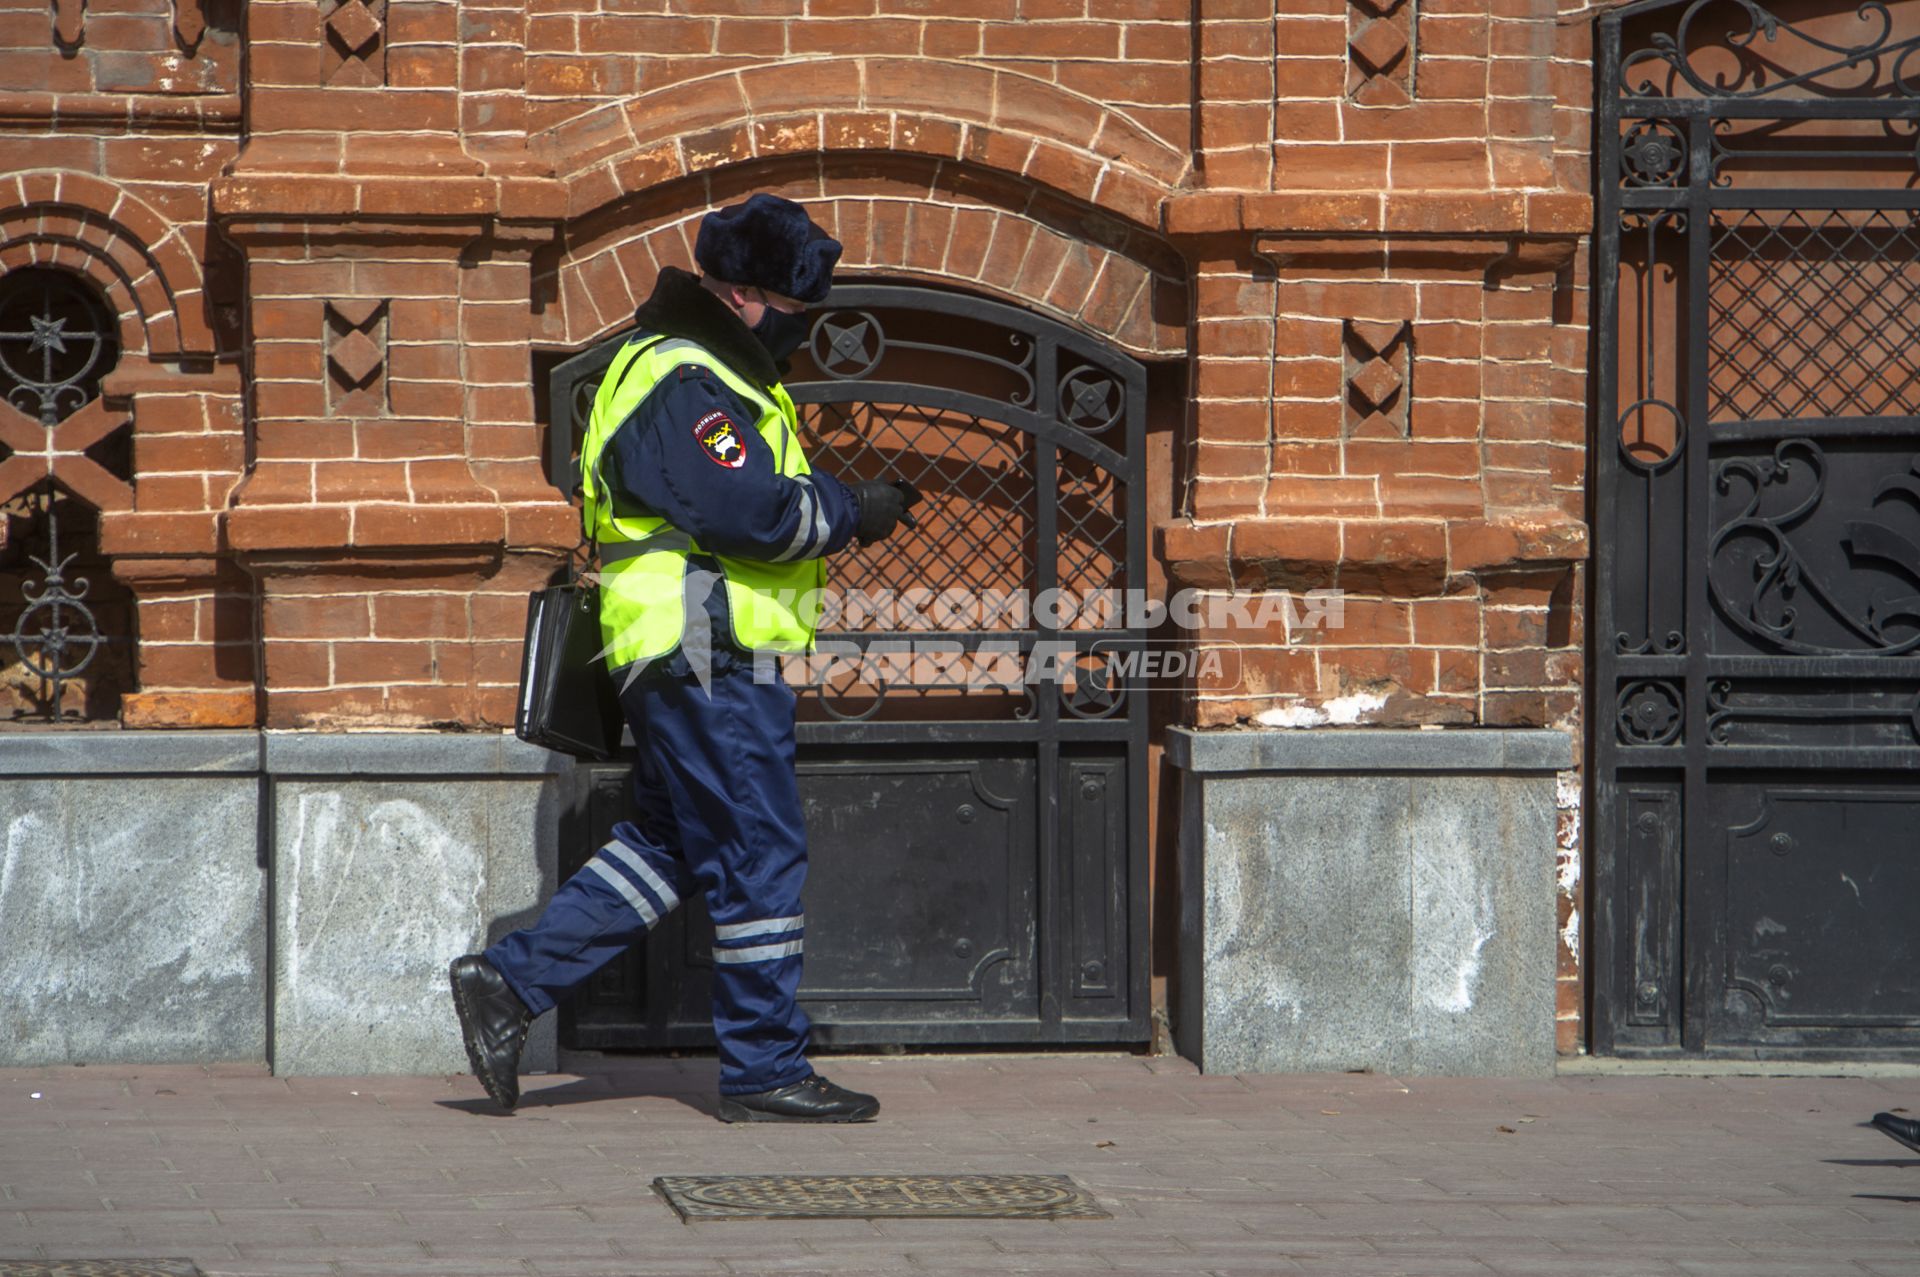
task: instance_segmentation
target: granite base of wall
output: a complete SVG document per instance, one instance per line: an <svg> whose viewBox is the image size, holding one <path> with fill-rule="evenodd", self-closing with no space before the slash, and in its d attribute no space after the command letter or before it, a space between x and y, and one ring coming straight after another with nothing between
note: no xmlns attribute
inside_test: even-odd
<svg viewBox="0 0 1920 1277"><path fill-rule="evenodd" d="M467 1070L447 990L446 963L531 920L553 888L557 866L558 780L572 762L499 735L91 732L0 736L0 1065L265 1061L281 1074L455 1073ZM554 1016L536 1022L523 1063L531 1071L555 1066Z"/></svg>
<svg viewBox="0 0 1920 1277"><path fill-rule="evenodd" d="M1521 1075L1550 1073L1555 1059L1555 773L1572 764L1572 738L1554 731L1331 730L1198 732L1175 729L1168 755L1183 772L1180 856L1181 921L1174 1013L1177 1048L1208 1072L1307 1072L1363 1070L1409 1074Z"/></svg>

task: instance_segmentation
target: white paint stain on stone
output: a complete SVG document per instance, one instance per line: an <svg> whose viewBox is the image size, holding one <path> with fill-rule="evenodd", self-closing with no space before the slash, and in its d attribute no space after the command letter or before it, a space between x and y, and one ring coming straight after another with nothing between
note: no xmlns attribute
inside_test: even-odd
<svg viewBox="0 0 1920 1277"><path fill-rule="evenodd" d="M236 1027L214 1023L219 1011L257 992L262 881L252 850L251 788L183 782L143 782L136 796L122 782L80 781L24 788L9 796L26 808L6 820L0 863L0 1027L6 1057L18 1061L245 1056L249 1046L218 1038ZM249 840L242 846L222 844L242 831Z"/></svg>
<svg viewBox="0 0 1920 1277"><path fill-rule="evenodd" d="M405 798L355 804L340 792L318 791L299 794L284 872L289 873L284 994L290 1025L335 1025L370 1032L419 1032L422 1025L434 1039L453 1034L445 1009L445 962L471 948L480 925L486 878L483 851L445 827L423 805Z"/></svg>
<svg viewBox="0 0 1920 1277"><path fill-rule="evenodd" d="M1280 1017L1284 1017L1289 1024L1296 1025L1301 1021L1304 1009L1298 991L1274 978L1268 977L1260 999L1267 1010Z"/></svg>
<svg viewBox="0 0 1920 1277"><path fill-rule="evenodd" d="M1493 883L1482 877L1482 867L1466 846L1438 842L1417 850L1411 884L1415 947L1413 993L1415 1005L1435 1014L1464 1015L1474 1009L1483 970L1483 953L1498 933Z"/></svg>
<svg viewBox="0 0 1920 1277"><path fill-rule="evenodd" d="M1436 985L1439 995L1431 1002L1436 1010L1457 1014L1464 1013L1472 1009L1482 965L1482 952L1496 934L1492 924L1493 907L1490 893L1483 893L1478 915L1474 921L1470 938L1458 958L1450 984Z"/></svg>

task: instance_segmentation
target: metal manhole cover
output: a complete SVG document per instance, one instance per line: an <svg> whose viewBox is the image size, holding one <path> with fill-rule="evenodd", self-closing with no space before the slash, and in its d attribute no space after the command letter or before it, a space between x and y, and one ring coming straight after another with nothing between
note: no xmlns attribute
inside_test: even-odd
<svg viewBox="0 0 1920 1277"><path fill-rule="evenodd" d="M60 1260L48 1263L11 1260L0 1260L0 1277L200 1277L200 1271L192 1261L181 1259L163 1259L141 1260L115 1259L89 1260Z"/></svg>
<svg viewBox="0 0 1920 1277"><path fill-rule="evenodd" d="M1066 1175L1025 1174L922 1175L890 1174L837 1176L808 1175L665 1176L653 1182L685 1222L698 1219L895 1218L1110 1219L1110 1215Z"/></svg>

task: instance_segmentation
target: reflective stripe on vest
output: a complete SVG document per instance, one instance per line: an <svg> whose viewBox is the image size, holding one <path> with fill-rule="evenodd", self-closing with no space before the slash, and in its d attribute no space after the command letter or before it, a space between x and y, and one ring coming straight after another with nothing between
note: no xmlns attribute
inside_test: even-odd
<svg viewBox="0 0 1920 1277"><path fill-rule="evenodd" d="M807 651L812 647L825 577L824 560L797 558L810 545L819 546L830 529L806 478L811 472L798 437L796 409L783 387L757 388L695 342L653 337L632 340L614 356L596 396L581 453L584 527L599 546L602 638L608 663L614 669L668 655L680 645L689 621L688 561L692 554L708 555L720 565L735 644L745 650ZM691 536L657 515L614 517L611 491L600 469L608 442L660 382L687 364L702 368L759 411L755 430L773 452L778 473L805 484L801 531L771 562L707 553Z"/></svg>

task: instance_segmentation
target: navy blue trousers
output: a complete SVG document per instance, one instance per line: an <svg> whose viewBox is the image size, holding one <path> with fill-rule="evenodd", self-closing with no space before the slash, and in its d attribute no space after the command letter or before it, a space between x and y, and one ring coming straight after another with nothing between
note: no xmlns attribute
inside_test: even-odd
<svg viewBox="0 0 1920 1277"><path fill-rule="evenodd" d="M610 841L560 887L535 925L504 937L484 954L536 1015L545 1011L649 931L690 892L703 891L715 926L713 1016L719 1044L721 1094L753 1093L802 1080L812 1072L806 1059L809 1022L795 1000L801 976L806 842L795 772L795 694L780 680L755 684L751 663L714 671L708 693L692 677L661 677L633 682L620 696L639 751L634 781L638 819L616 825Z"/></svg>

